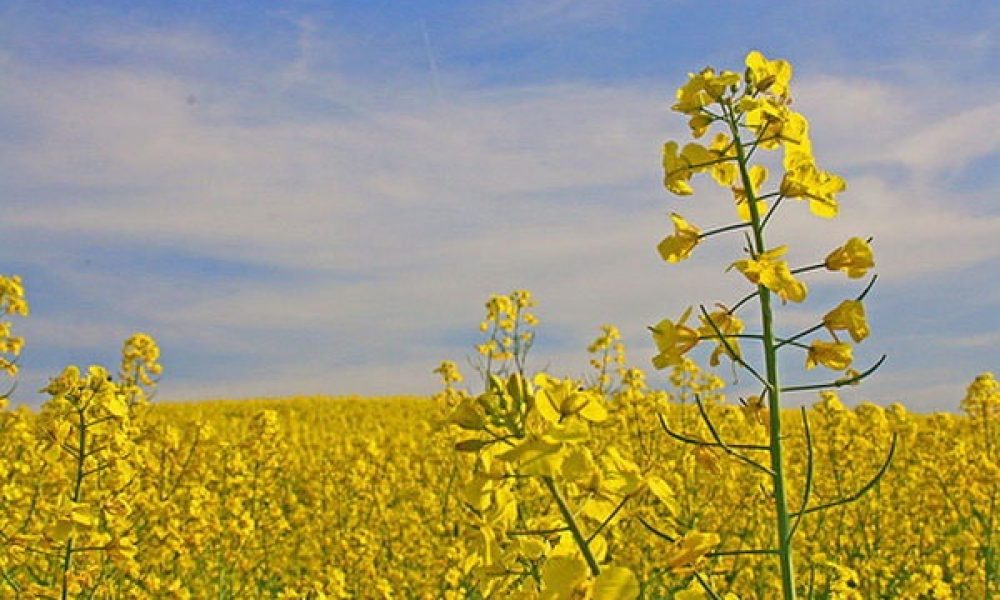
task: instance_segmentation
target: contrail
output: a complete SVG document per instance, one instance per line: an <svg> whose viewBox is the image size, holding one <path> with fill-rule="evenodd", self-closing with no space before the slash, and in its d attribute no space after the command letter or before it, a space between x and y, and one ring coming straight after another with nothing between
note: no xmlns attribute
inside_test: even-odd
<svg viewBox="0 0 1000 600"><path fill-rule="evenodd" d="M420 22L428 65L432 83L436 97L440 100L441 92L441 88L439 78L437 65L433 55L430 38L425 20L421 18Z"/></svg>

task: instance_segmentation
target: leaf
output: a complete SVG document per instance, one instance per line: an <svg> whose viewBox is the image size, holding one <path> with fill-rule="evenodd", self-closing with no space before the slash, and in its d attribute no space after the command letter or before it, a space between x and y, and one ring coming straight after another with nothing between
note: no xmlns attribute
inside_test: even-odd
<svg viewBox="0 0 1000 600"><path fill-rule="evenodd" d="M462 452L477 452L492 442L492 440L477 439L473 438L460 441L455 444L455 450Z"/></svg>

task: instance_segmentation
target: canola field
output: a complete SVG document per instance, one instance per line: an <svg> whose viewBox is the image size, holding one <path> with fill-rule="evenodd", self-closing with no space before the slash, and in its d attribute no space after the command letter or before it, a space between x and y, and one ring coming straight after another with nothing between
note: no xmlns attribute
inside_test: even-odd
<svg viewBox="0 0 1000 600"><path fill-rule="evenodd" d="M633 600L637 598L693 600L958 599L994 599L1000 592L997 522L1000 493L1000 387L993 373L971 374L965 397L943 399L953 412L913 415L901 404L844 406L837 391L876 374L886 357L855 369L853 349L871 334L864 306L875 282L873 240L859 237L830 243L829 253L799 267L787 263L788 246L765 241L782 235L776 211L804 209L821 220L837 217L846 181L816 164L806 117L791 109L791 64L751 51L741 72L707 68L689 75L672 108L686 117L694 141L709 135L710 144L666 142L663 148L664 188L677 196L693 196L695 178L710 179L731 193L736 222L701 229L677 213L670 214L674 230L655 248L668 265L688 260L699 245L736 234L738 255L719 271L735 279L734 302L699 305L649 327L657 354L631 362L616 327L605 324L584 353L593 369L569 376L539 370L531 351L539 324L533 296L525 289L489 297L480 329L483 335L467 375L445 357L427 357L444 386L433 398L290 398L174 404L154 401L157 382L165 373L155 339L141 332L126 340L116 368L69 366L48 381L40 410L11 409L0 396L0 598L186 599L282 598ZM20 277L0 275L0 370L15 379L22 345L9 318L28 317L28 296ZM805 303L813 279L823 277L847 278L847 297L801 331L784 331L779 317L787 303ZM719 372L760 386L756 394L733 394ZM779 354L800 359L804 374L779 373ZM777 161L782 173L771 191L765 185ZM767 151L778 151L781 159L760 160Z"/></svg>
<svg viewBox="0 0 1000 600"><path fill-rule="evenodd" d="M51 388L56 397L37 415L24 410L0 412L1 597L59 598L65 586L69 597L118 598L434 598L533 597L504 578L501 589L483 564L483 540L553 561L566 541L551 515L558 510L534 481L524 481L525 509L506 512L499 489L482 502L481 484L469 475L474 455L454 451L465 429L448 423L450 392L434 398L309 398L115 406L121 389L99 370L84 374L66 372ZM816 598L984 598L991 564L998 472L988 445L997 443L996 425L974 411L998 402L997 382L987 374L972 383L965 404L970 416L909 414L899 405L886 409L867 404L848 411L830 394L809 409L816 455L824 458L824 469L816 471L813 494L821 503L860 490L881 467L891 433L899 435L892 464L874 489L857 501L801 522L801 569ZM599 525L603 503L632 498L601 534L600 553L634 572L644 598L707 598L694 584L694 567L723 597L770 598L780 593L772 557L738 552L765 543L773 534L765 519L766 490L757 474L717 451L701 451L668 436L654 414L659 409L683 434L709 438L694 406L679 404L687 384L674 396L645 388L634 370L627 385L605 396L607 414L590 441L602 473L565 489L572 510L591 530ZM756 411L722 404L716 390L708 407L727 436L745 443L763 439ZM716 535L704 547L665 540L694 529ZM802 457L790 461L794 479L803 472ZM679 370L676 379L690 382L690 374Z"/></svg>

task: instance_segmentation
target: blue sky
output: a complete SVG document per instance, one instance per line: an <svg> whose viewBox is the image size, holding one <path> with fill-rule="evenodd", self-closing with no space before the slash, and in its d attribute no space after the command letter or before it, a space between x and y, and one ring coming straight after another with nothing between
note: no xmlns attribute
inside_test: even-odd
<svg viewBox="0 0 1000 600"><path fill-rule="evenodd" d="M739 239L718 237L680 267L663 264L654 253L675 209L702 226L728 221L730 200L706 181L695 197L680 200L662 191L658 148L667 139L686 139L684 118L668 111L675 88L704 65L738 69L749 48L793 62L795 107L809 117L818 161L848 179L840 220L819 222L792 204L772 237L793 246L793 261L810 262L852 235L874 236L880 280L868 303L873 335L857 351L862 364L886 352L889 362L868 384L842 394L847 401L904 402L918 410L953 410L977 372L1000 369L1000 209L998 205L998 6L992 2L795 2L737 3L533 0L505 2L6 2L0 10L0 190L5 211L0 223L2 271L24 276L34 314L16 326L27 339L16 402L37 404L39 388L66 363L114 363L121 340L137 329L154 334L165 351L161 397L176 399L273 395L431 393L437 385L430 371L440 359L469 357L486 296L523 287L535 291L541 323L535 363L572 376L586 371L585 347L603 322L621 326L634 363L646 366L654 350L644 328L693 304L732 301L742 281L722 270L738 253ZM792 331L858 290L840 277L816 277L813 302L783 310L779 323ZM788 362L789 380L802 376L797 356Z"/></svg>

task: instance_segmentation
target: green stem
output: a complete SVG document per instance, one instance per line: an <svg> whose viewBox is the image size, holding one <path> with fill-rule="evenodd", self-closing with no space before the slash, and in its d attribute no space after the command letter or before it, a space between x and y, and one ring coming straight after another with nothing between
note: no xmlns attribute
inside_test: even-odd
<svg viewBox="0 0 1000 600"><path fill-rule="evenodd" d="M773 475L775 509L780 567L784 600L795 600L796 596L790 514L788 508L785 475L783 465L783 447L781 435L781 418L780 387L770 290L762 285L758 286L768 391L771 468ZM751 217L755 250L758 255L766 251L762 221L748 168L748 159L739 136L739 129L731 109L727 109L727 119L735 145L738 166Z"/></svg>
<svg viewBox="0 0 1000 600"><path fill-rule="evenodd" d="M725 232L746 228L750 226L750 223L742 222L738 223L716 228L703 232L698 235L699 240L710 236Z"/></svg>
<svg viewBox="0 0 1000 600"><path fill-rule="evenodd" d="M572 512L560 493L554 481L551 477L543 477L543 481L553 497L566 524L589 567L592 576L597 577L600 573L600 568L596 559L590 549L589 545L578 524Z"/></svg>
<svg viewBox="0 0 1000 600"><path fill-rule="evenodd" d="M74 505L80 502L82 493L82 485L84 477L84 465L86 450L86 436L87 424L82 407L78 412L78 443L77 466L72 500ZM72 536L67 540L63 559L61 585L61 598L64 600L68 599L68 575L72 568L73 546L73 540Z"/></svg>

